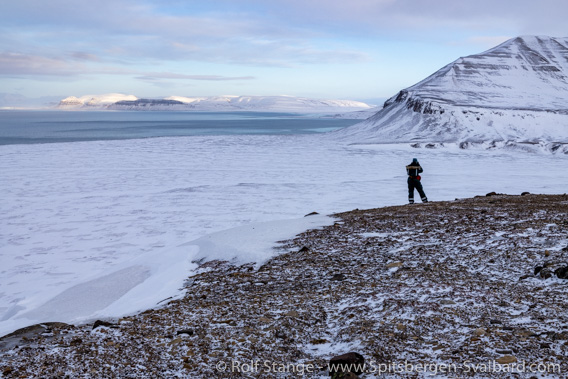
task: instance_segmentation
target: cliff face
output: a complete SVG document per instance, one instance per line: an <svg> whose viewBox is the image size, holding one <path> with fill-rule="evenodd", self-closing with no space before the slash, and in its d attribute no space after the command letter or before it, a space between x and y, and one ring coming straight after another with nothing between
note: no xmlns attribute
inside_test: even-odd
<svg viewBox="0 0 568 379"><path fill-rule="evenodd" d="M390 143L395 142L463 142L478 143L491 142L514 143L568 143L568 39L529 36L515 38L483 53L461 58L451 63L420 82L400 92L386 101L383 109L367 120L336 134L354 142L365 141Z"/></svg>

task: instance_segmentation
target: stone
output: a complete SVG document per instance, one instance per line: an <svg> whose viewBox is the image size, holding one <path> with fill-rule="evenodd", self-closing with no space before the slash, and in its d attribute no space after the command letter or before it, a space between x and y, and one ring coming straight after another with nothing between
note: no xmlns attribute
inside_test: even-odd
<svg viewBox="0 0 568 379"><path fill-rule="evenodd" d="M495 192L490 192L485 195L488 197L489 197L497 195L497 193Z"/></svg>
<svg viewBox="0 0 568 379"><path fill-rule="evenodd" d="M303 217L306 217L314 215L318 215L320 213L313 211L315 212L312 212L308 214L307 214Z"/></svg>
<svg viewBox="0 0 568 379"><path fill-rule="evenodd" d="M303 253L301 252L308 252L310 249L308 247L304 246L297 252Z"/></svg>
<svg viewBox="0 0 568 379"><path fill-rule="evenodd" d="M395 268L400 267L404 264L403 263L399 261L397 262L392 262L386 265L386 267L390 269L391 268Z"/></svg>
<svg viewBox="0 0 568 379"><path fill-rule="evenodd" d="M333 357L329 363L329 373L332 378L344 378L349 377L344 375L342 376L336 374L345 374L352 373L358 375L362 373L364 362L364 358L361 354L354 352L350 352L345 354Z"/></svg>
<svg viewBox="0 0 568 379"><path fill-rule="evenodd" d="M71 346L75 346L79 345L83 343L83 340L82 339L77 337L72 340L71 340L70 344Z"/></svg>
<svg viewBox="0 0 568 379"><path fill-rule="evenodd" d="M293 310L290 311L285 314L285 316L292 317L298 317L299 315L299 313L297 311Z"/></svg>
<svg viewBox="0 0 568 379"><path fill-rule="evenodd" d="M540 271L540 277L544 279L547 279L552 277L552 271L550 269L546 268L545 268L541 270Z"/></svg>
<svg viewBox="0 0 568 379"><path fill-rule="evenodd" d="M194 330L190 329L182 329L184 330L180 330L176 332L177 335L186 334L190 336L194 334Z"/></svg>
<svg viewBox="0 0 568 379"><path fill-rule="evenodd" d="M475 335L478 336L482 336L486 334L486 330L482 328L477 328L474 332Z"/></svg>
<svg viewBox="0 0 568 379"><path fill-rule="evenodd" d="M500 364L509 364L517 362L517 358L513 356L509 355L506 355L497 359L496 358L496 362Z"/></svg>
<svg viewBox="0 0 568 379"><path fill-rule="evenodd" d="M530 192L522 192L521 195L522 196L530 195Z"/></svg>
<svg viewBox="0 0 568 379"><path fill-rule="evenodd" d="M563 279L568 279L568 265L564 267L560 267L555 270L554 273L558 278Z"/></svg>
<svg viewBox="0 0 568 379"><path fill-rule="evenodd" d="M330 280L335 281L342 281L346 279L346 278L345 274L341 273L337 273L339 274L335 274Z"/></svg>
<svg viewBox="0 0 568 379"><path fill-rule="evenodd" d="M93 330L101 326L108 327L117 327L117 325L112 323L100 320L96 320L94 323L92 328Z"/></svg>
<svg viewBox="0 0 568 379"><path fill-rule="evenodd" d="M322 344L326 344L330 342L329 340L325 339L314 339L310 341L310 343L315 345Z"/></svg>
<svg viewBox="0 0 568 379"><path fill-rule="evenodd" d="M440 304L443 305L453 305L457 304L452 300L444 299L440 301Z"/></svg>

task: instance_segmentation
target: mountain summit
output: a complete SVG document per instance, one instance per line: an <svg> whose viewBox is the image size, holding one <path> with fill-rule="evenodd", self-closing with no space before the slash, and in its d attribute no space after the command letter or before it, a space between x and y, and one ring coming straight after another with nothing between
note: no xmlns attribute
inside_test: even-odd
<svg viewBox="0 0 568 379"><path fill-rule="evenodd" d="M522 36L507 41L483 53L460 58L444 67L420 82L403 90L385 102L384 108L363 122L338 132L338 134L353 141L386 143L401 142L458 142L463 147L472 143L509 144L528 143L555 144L555 150L568 144L568 38L555 38L543 36Z"/></svg>

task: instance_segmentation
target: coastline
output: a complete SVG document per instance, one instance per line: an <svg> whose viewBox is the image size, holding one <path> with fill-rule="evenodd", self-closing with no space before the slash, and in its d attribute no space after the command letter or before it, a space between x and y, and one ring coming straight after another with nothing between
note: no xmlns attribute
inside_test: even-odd
<svg viewBox="0 0 568 379"><path fill-rule="evenodd" d="M488 377L500 377L504 366L524 362L551 363L564 373L568 370L565 360L568 336L563 328L566 324L565 309L558 305L568 303L565 279L536 272L535 267L562 265L568 257L567 225L562 220L568 209L568 197L564 195L536 195L516 196L496 194L459 200L351 211L334 215L339 218L333 225L306 232L282 244L288 252L275 256L259 267L253 264L235 265L225 261L213 261L202 264L200 273L186 281L187 295L154 309L97 326L50 325L21 341L18 347L1 353L0 362L6 378L22 374L53 375L64 371L78 375L95 372L100 376L110 375L223 377L242 373L243 363L261 360L259 371L246 373L253 377L277 377L279 373L262 371L264 361L274 363L273 369L312 366L325 368L305 375L309 377L325 376L326 363L332 356L351 351L362 353L368 363L425 362L453 364L472 375L473 368L492 361L501 372L483 372ZM46 366L46 360L59 363Z"/></svg>

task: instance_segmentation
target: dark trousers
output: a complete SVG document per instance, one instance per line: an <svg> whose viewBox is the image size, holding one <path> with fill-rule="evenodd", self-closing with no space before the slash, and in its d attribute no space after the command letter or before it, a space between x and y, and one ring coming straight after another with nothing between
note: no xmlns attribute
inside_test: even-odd
<svg viewBox="0 0 568 379"><path fill-rule="evenodd" d="M417 178L409 177L408 179L409 201L410 203L414 202L414 189L416 189L420 195L423 202L427 202L427 198L424 192L421 182Z"/></svg>

